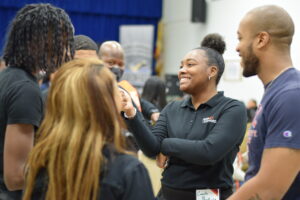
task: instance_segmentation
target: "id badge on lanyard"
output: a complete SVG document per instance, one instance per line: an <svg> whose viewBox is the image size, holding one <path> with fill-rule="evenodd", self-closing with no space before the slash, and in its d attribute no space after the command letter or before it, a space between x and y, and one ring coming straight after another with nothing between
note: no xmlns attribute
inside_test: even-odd
<svg viewBox="0 0 300 200"><path fill-rule="evenodd" d="M200 189L196 190L196 200L220 200L220 190L218 189Z"/></svg>

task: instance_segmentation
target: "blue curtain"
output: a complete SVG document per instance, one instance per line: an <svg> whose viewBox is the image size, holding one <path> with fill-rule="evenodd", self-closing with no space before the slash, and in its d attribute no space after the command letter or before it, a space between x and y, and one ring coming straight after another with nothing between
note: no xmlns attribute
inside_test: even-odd
<svg viewBox="0 0 300 200"><path fill-rule="evenodd" d="M82 34L87 35L98 43L100 43L106 40L119 40L119 26L125 24L151 24L155 26L155 33L156 35L157 25L162 13L162 0L47 0L49 1L43 0L0 0L0 44L2 48L4 44L6 31L10 21L15 15L17 10L18 10L26 4L31 3L35 3L46 2L65 9L69 15L75 27L75 34Z"/></svg>

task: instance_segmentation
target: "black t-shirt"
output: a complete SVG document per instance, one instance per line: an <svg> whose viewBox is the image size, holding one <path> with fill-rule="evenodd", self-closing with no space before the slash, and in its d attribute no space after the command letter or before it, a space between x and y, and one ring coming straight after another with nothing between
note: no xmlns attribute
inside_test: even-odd
<svg viewBox="0 0 300 200"><path fill-rule="evenodd" d="M43 103L40 90L36 79L33 75L27 72L20 68L14 67L9 67L0 73L0 190L0 194L7 190L3 180L3 161L4 141L7 124L30 124L37 128L40 124L42 118L43 112Z"/></svg>
<svg viewBox="0 0 300 200"><path fill-rule="evenodd" d="M100 194L97 199L100 200L154 200L154 197L151 182L147 171L143 164L139 162L136 158L130 155L115 152L114 148L111 146L104 148L103 153L107 161L105 165L100 169L102 169L100 177ZM32 199L37 200L45 199L45 195L47 191L48 182L48 178L46 170L42 169L39 173L36 179L35 183L35 187L32 195ZM85 176L94 176L91 174L87 171Z"/></svg>

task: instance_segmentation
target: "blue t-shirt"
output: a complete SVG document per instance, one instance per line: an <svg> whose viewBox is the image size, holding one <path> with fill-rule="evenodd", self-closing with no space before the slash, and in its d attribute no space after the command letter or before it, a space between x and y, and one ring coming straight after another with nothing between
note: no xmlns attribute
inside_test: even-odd
<svg viewBox="0 0 300 200"><path fill-rule="evenodd" d="M291 68L282 73L280 76L266 86L265 93L254 118L249 133L249 138L248 142L249 152L249 168L246 174L246 180L248 180L257 174L259 170L264 149L267 148L283 147L295 149L300 149L300 72L294 68ZM300 172L283 199L286 200L300 200Z"/></svg>

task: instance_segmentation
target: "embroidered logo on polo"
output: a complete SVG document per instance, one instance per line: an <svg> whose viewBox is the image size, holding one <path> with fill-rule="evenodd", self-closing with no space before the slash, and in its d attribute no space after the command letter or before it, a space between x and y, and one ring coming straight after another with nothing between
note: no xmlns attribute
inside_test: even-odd
<svg viewBox="0 0 300 200"><path fill-rule="evenodd" d="M214 118L214 116L210 116L210 117L203 118L203 123L216 123L217 122Z"/></svg>

